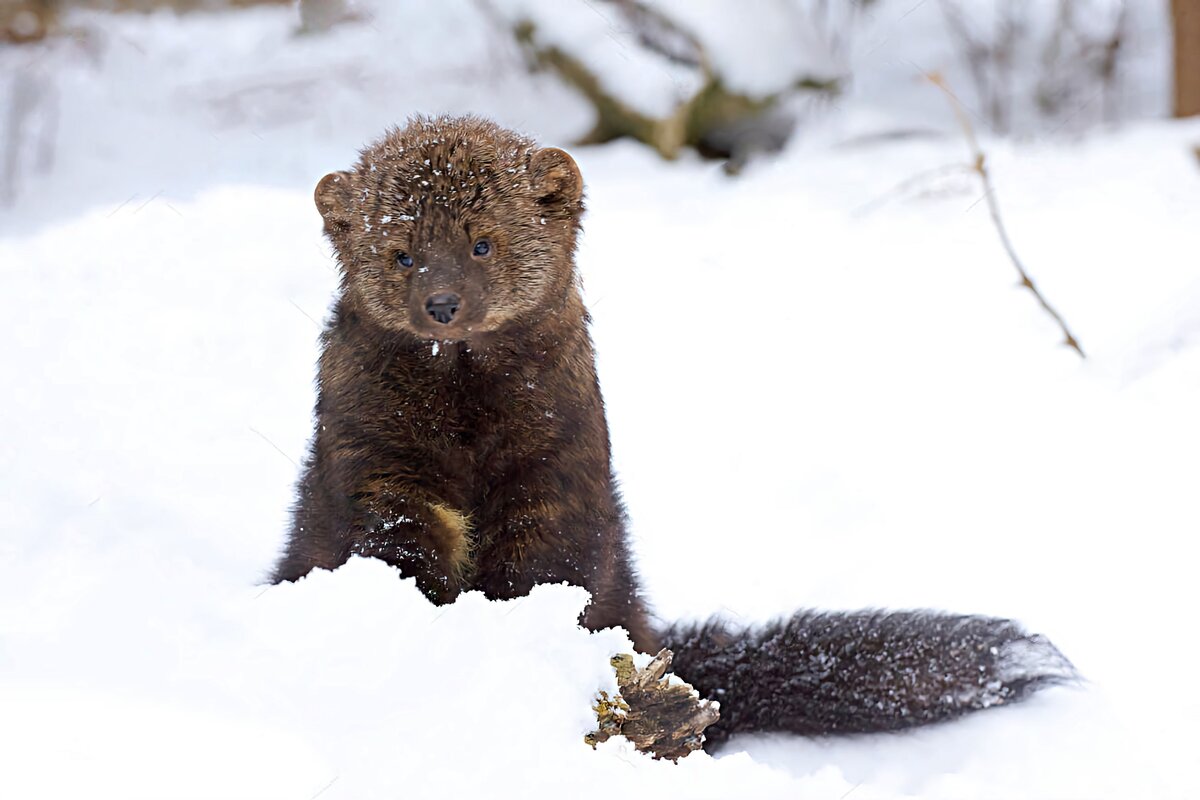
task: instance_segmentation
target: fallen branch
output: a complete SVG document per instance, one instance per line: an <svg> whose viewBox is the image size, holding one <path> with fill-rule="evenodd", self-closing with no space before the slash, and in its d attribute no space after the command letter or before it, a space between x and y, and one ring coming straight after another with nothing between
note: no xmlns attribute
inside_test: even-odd
<svg viewBox="0 0 1200 800"><path fill-rule="evenodd" d="M655 757L675 761L702 747L704 741L703 730L719 718L717 704L701 698L691 686L677 679L673 681L666 677L673 654L665 649L659 652L644 669L637 669L630 654L615 655L610 661L617 675L620 694L612 698L602 691L595 707L599 728L586 736L585 741L594 747L614 735L624 735L641 751L650 753Z"/></svg>
<svg viewBox="0 0 1200 800"><path fill-rule="evenodd" d="M832 94L839 89L839 81L803 76L765 95L749 95L727 86L697 38L647 2L636 0L613 0L624 25L631 30L637 45L665 60L694 72L699 86L687 97L681 97L667 114L657 116L641 112L608 88L601 74L567 50L541 40L536 24L527 18L513 25L513 33L531 68L549 70L588 101L595 113L594 126L577 144L601 144L621 138L631 138L653 147L664 159L675 159L688 147L705 157L724 160L727 173L737 173L749 158L781 149L794 129L794 121L784 102L798 91L809 90Z"/></svg>
<svg viewBox="0 0 1200 800"><path fill-rule="evenodd" d="M1064 334L1064 343L1076 351L1081 358L1087 358L1077 339L1071 332L1062 316L1053 308L1038 289L1016 253L1001 217L987 165L985 155L980 146L969 118L963 106L941 75L937 73L926 73L925 78L945 93L964 132L973 160L970 168L979 175L984 188L984 199L999 237L1004 248L1021 279L1021 285L1031 291L1041 306L1056 322Z"/></svg>

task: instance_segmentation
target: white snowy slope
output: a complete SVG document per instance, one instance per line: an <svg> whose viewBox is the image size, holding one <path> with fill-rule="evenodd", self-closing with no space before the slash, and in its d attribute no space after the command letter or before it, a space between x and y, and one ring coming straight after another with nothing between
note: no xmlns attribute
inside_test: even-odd
<svg viewBox="0 0 1200 800"><path fill-rule="evenodd" d="M323 172L349 166L360 143L414 111L482 112L560 145L586 128L587 111L550 80L477 65L499 43L479 34L470 4L447 4L435 15L402 10L295 45L285 10L188 17L74 17L102 45L17 65L45 71L60 111L55 162L47 173L24 172L16 207L0 210L0 420L0 796L7 798L728 797L821 798L1196 797L1195 769L1195 538L1200 529L1200 173L1193 151L1200 124L1143 120L1069 139L982 139L1014 244L1040 287L1081 340L1087 361L1068 350L1001 250L975 178L961 173L904 185L912 176L969 158L942 98L904 71L872 70L776 160L756 163L738 180L691 158L670 165L632 144L573 149L587 180L589 209L580 255L617 461L645 590L663 620L720 614L751 623L799 608L922 607L1010 616L1051 637L1089 680L1015 706L903 735L816 740L777 735L739 737L714 758L698 752L676 765L654 762L616 740L594 751L583 743L596 690L613 688L607 657L630 646L623 631L585 632L575 623L587 597L578 587L543 586L525 599L493 604L474 594L438 609L379 562L363 560L277 588L262 583L283 538L294 481L310 432L317 336L338 279L310 195ZM865 63L904 62L915 43L939 38L930 3L872 28ZM868 136L913 123L943 134L898 142ZM402 35L418 22L437 37Z"/></svg>

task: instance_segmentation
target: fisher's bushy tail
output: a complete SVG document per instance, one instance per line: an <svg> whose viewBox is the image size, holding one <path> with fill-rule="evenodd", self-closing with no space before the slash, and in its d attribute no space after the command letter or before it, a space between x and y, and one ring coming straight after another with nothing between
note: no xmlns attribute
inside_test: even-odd
<svg viewBox="0 0 1200 800"><path fill-rule="evenodd" d="M804 611L762 627L740 628L715 620L700 624L677 624L662 633L663 646L674 652L673 671L695 687L703 697L720 701L720 720L705 732L710 743L718 743L733 733L753 731L783 731L809 735L844 734L895 730L951 719L972 711L1015 702L1044 687L1079 680L1073 665L1045 638L1027 633L1017 624L1005 619L940 614L924 611L870 611L845 613Z"/></svg>

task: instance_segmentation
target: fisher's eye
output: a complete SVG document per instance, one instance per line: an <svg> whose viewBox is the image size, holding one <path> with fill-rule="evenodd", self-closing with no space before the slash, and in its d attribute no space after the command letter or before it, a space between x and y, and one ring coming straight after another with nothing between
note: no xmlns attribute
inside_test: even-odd
<svg viewBox="0 0 1200 800"><path fill-rule="evenodd" d="M403 268L412 268L414 261L411 256L404 252L397 252L395 259L397 265Z"/></svg>
<svg viewBox="0 0 1200 800"><path fill-rule="evenodd" d="M473 247L473 256L480 258L488 257L492 251L492 245L489 239L484 238L476 241Z"/></svg>

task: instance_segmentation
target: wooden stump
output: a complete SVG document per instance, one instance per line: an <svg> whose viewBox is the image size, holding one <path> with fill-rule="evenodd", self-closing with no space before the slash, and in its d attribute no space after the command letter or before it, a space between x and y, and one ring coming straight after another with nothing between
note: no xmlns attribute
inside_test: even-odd
<svg viewBox="0 0 1200 800"><path fill-rule="evenodd" d="M716 702L702 699L690 685L666 675L672 661L672 653L665 649L660 651L644 669L635 668L632 655L622 654L612 657L611 662L616 671L620 693L611 699L603 690L595 707L599 724L598 729L585 736L585 741L594 747L614 735L624 735L641 751L675 761L704 746L703 730L720 718Z"/></svg>

